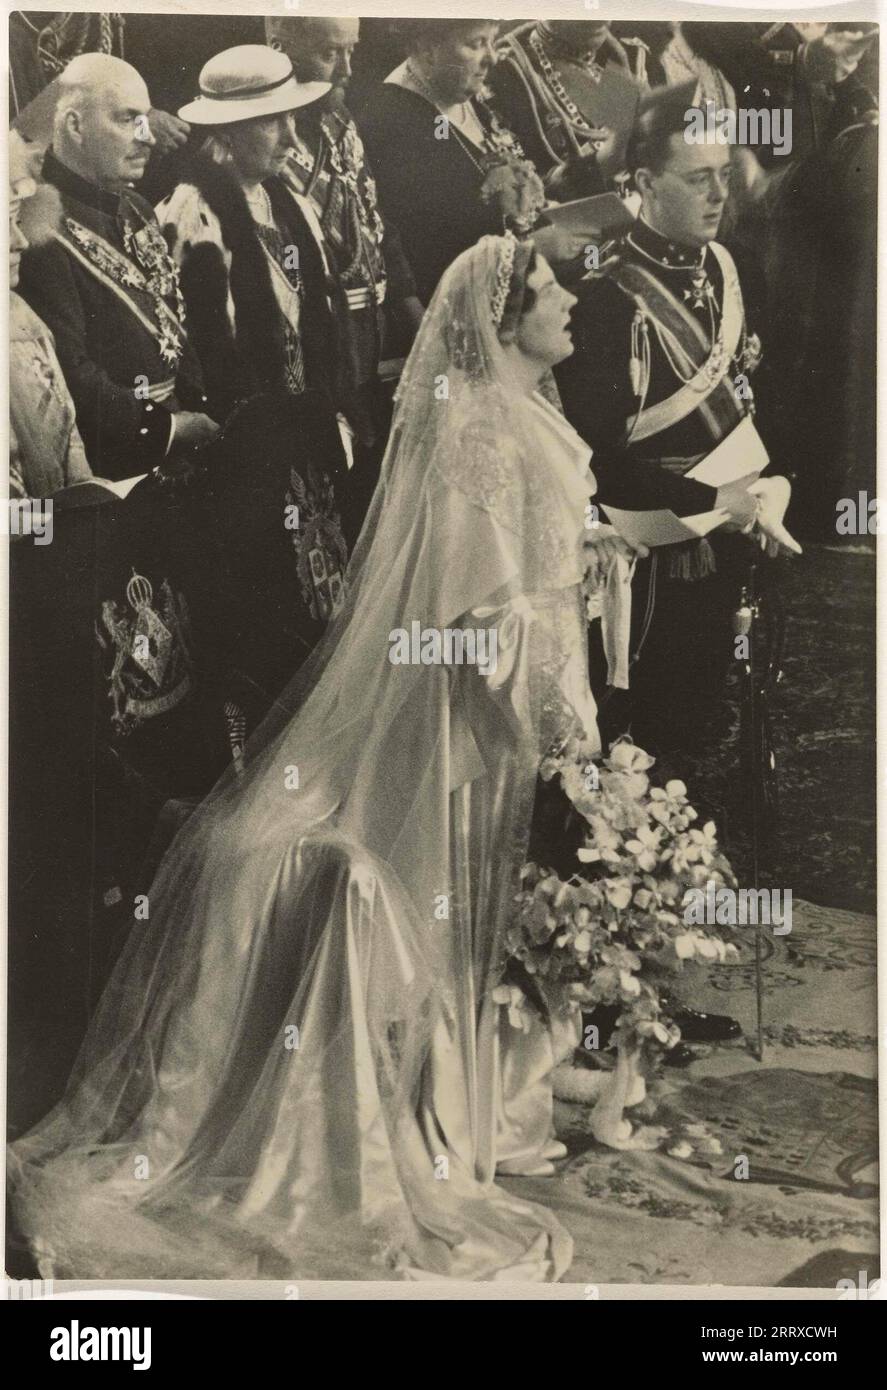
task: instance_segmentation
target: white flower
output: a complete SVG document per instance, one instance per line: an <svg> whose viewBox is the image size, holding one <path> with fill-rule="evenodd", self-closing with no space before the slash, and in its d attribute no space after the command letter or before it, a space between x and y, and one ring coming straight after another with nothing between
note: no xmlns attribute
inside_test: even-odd
<svg viewBox="0 0 887 1390"><path fill-rule="evenodd" d="M604 888L608 901L618 910L626 908L631 901L633 889L631 879L622 878L605 881Z"/></svg>
<svg viewBox="0 0 887 1390"><path fill-rule="evenodd" d="M519 1031L528 1032L533 1024L526 1007L526 1000L524 994L518 987L503 984L495 987L492 993L493 1002L508 1007L508 1016L510 1024Z"/></svg>
<svg viewBox="0 0 887 1390"><path fill-rule="evenodd" d="M685 850L686 859L690 862L701 859L703 863L709 864L717 849L716 829L714 822L710 821L705 824L702 831L692 829L687 832L688 845Z"/></svg>
<svg viewBox="0 0 887 1390"><path fill-rule="evenodd" d="M685 828L686 824L685 814L687 810L686 799L687 789L684 783L677 779L670 779L664 788L655 787L650 790L650 813L653 818L663 824L671 823L678 828Z"/></svg>
<svg viewBox="0 0 887 1390"><path fill-rule="evenodd" d="M665 1026L656 1020L643 1020L637 1024L636 1029L637 1033L643 1037L653 1037L667 1047L670 1041L670 1035Z"/></svg>
<svg viewBox="0 0 887 1390"><path fill-rule="evenodd" d="M696 939L696 951L699 956L704 959L717 959L722 958L723 946L718 940L700 935Z"/></svg>
<svg viewBox="0 0 887 1390"><path fill-rule="evenodd" d="M634 773L645 772L656 760L630 741L623 739L614 744L611 748L607 762L612 769L622 772Z"/></svg>
<svg viewBox="0 0 887 1390"><path fill-rule="evenodd" d="M703 1154L712 1155L719 1155L723 1154L723 1148L719 1140L713 1136L706 1136L698 1145L698 1151Z"/></svg>
<svg viewBox="0 0 887 1390"><path fill-rule="evenodd" d="M688 1142L683 1140L677 1142L666 1150L667 1154L678 1159L686 1159L692 1157L693 1153L693 1148Z"/></svg>
<svg viewBox="0 0 887 1390"><path fill-rule="evenodd" d="M658 861L658 850L662 832L661 826L654 829L647 827L642 827L637 830L637 838L626 841L626 849L636 857L639 867L646 872L652 872L655 868Z"/></svg>

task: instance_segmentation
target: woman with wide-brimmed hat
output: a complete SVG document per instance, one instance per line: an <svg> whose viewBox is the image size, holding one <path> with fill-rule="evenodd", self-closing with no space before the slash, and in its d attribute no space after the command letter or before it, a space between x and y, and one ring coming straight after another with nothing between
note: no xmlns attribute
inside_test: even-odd
<svg viewBox="0 0 887 1390"><path fill-rule="evenodd" d="M335 404L338 378L335 323L330 300L335 292L324 257L321 232L310 206L287 189L279 175L294 138L294 111L326 95L329 83L297 83L288 57L261 45L242 45L215 55L200 72L200 96L179 111L182 118L208 135L187 176L156 211L180 270L191 338L201 360L215 418L224 419L238 403L262 392L284 390L296 395L309 388L320 390Z"/></svg>

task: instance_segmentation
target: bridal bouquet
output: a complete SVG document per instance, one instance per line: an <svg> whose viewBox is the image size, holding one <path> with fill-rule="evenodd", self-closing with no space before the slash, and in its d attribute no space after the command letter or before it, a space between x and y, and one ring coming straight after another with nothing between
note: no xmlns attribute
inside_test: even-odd
<svg viewBox="0 0 887 1390"><path fill-rule="evenodd" d="M685 783L672 779L663 787L651 786L648 772L655 760L629 740L618 741L599 765L582 742L574 738L539 768L545 781L558 774L565 793L585 824L576 873L566 880L533 862L524 865L516 919L506 936L509 961L499 995L516 1027L532 1001L564 1010L616 1004L620 1011L616 1034L620 1050L654 1052L674 1045L680 1034L664 1010L660 994L662 980L689 959L725 961L736 949L705 929L685 924L681 911L687 890L736 884L730 866L718 847L713 822L696 828L697 813L688 803Z"/></svg>

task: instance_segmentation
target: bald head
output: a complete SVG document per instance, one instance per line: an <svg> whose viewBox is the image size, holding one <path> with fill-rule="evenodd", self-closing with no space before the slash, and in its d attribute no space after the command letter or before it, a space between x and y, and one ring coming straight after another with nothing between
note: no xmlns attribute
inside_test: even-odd
<svg viewBox="0 0 887 1390"><path fill-rule="evenodd" d="M150 99L146 85L136 69L124 61L110 55L90 53L79 55L65 68L58 80L59 95L54 119L53 146L59 159L75 172L99 186L117 189L141 179L154 141L149 124Z"/></svg>
<svg viewBox="0 0 887 1390"><path fill-rule="evenodd" d="M346 87L351 76L351 60L359 39L359 19L329 19L304 16L279 16L265 18L267 42L284 52L290 58L297 78L301 81L327 81L341 91Z"/></svg>

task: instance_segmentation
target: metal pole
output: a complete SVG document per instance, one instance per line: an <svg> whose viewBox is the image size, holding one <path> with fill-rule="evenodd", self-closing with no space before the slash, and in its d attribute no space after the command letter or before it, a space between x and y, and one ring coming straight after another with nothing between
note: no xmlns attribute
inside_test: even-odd
<svg viewBox="0 0 887 1390"><path fill-rule="evenodd" d="M757 589L757 557L753 554L749 576L749 605L751 612L749 639L748 687L751 772L752 876L756 897L760 884L760 781L762 774L758 752L758 679L755 659L759 609ZM764 1056L763 1013L763 950L761 913L757 913L755 927L755 964L757 1060L762 1063Z"/></svg>

